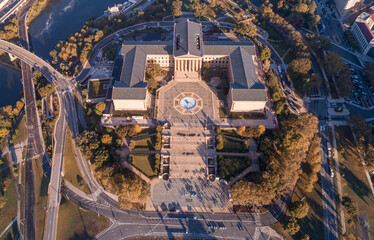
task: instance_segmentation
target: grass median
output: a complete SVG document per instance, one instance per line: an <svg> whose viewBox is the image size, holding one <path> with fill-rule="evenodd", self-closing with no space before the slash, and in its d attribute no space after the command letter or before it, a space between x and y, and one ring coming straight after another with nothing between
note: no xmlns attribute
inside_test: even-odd
<svg viewBox="0 0 374 240"><path fill-rule="evenodd" d="M78 206L78 205L63 197L61 203L59 210L58 218L57 231L57 240L83 239L93 239L95 235L99 233L109 227L109 219L108 219L93 212L84 209Z"/></svg>
<svg viewBox="0 0 374 240"><path fill-rule="evenodd" d="M358 207L357 215L365 215L370 229L369 234L372 239L374 236L374 196L371 191L370 186L359 156L350 127L346 126L335 126L339 164L341 174L342 196L349 196L353 201L357 203L357 209ZM350 216L345 210L346 232L351 233L358 239L360 236L358 222L356 216Z"/></svg>
<svg viewBox="0 0 374 240"><path fill-rule="evenodd" d="M84 192L89 194L91 193L82 176L77 164L75 155L74 151L73 142L70 130L67 130L67 132L65 142L65 146L63 164L64 179L72 184Z"/></svg>
<svg viewBox="0 0 374 240"><path fill-rule="evenodd" d="M0 167L2 170L0 173L0 197L5 200L5 204L0 210L0 232L2 232L8 225L17 215L17 195L13 178L10 167L6 168L10 162L9 158L9 154L6 154L2 159L3 163Z"/></svg>

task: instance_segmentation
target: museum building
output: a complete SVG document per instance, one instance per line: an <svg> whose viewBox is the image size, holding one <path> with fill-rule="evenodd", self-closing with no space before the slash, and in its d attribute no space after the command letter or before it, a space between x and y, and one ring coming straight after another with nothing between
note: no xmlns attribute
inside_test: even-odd
<svg viewBox="0 0 374 240"><path fill-rule="evenodd" d="M230 85L230 89L227 101L230 112L255 112L263 111L267 100L267 96L264 84L259 79L259 70L256 59L256 50L254 44L249 41L244 42L224 41L203 41L202 26L199 22L189 19L178 19L174 24L173 41L129 41L123 42L121 52L123 59L122 71L119 79L114 83L113 87L112 98L115 111L146 111L150 106L150 95L147 90L147 83L145 80L145 71L148 63L155 62L159 64L163 68L168 68L174 71L174 76L172 81L202 81L201 76L201 70L204 62L209 62L210 67L220 67L228 70Z"/></svg>

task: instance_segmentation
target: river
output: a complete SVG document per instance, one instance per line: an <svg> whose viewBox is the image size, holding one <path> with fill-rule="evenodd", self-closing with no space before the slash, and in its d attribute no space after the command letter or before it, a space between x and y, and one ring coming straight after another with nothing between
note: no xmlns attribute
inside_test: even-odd
<svg viewBox="0 0 374 240"><path fill-rule="evenodd" d="M13 68L0 64L0 100L0 107L6 106L8 105L12 105L14 106L18 100L20 100L21 96L21 92L23 88L21 80L21 72Z"/></svg>
<svg viewBox="0 0 374 240"><path fill-rule="evenodd" d="M62 0L55 2L57 0L52 0L49 4L46 11L39 16L31 25L30 31L33 50L36 54L44 59L51 60L49 53L56 45L61 40L65 40L67 37L81 29L84 23L92 16L98 17L102 15L107 8L116 4L125 2L127 0Z"/></svg>

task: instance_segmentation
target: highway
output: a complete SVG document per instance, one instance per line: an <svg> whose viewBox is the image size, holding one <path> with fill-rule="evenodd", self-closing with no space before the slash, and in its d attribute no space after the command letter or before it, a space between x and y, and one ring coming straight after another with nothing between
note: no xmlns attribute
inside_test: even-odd
<svg viewBox="0 0 374 240"><path fill-rule="evenodd" d="M16 56L22 61L24 78L24 86L27 116L28 116L29 138L30 144L27 145L35 147L29 149L26 164L26 180L26 198L25 214L26 218L25 229L25 239L35 239L34 208L35 203L34 194L34 185L32 171L32 159L35 152L43 157L43 163L49 162L43 148L44 144L41 137L41 131L38 130L40 126L36 110L35 101L35 94L34 86L31 79L31 69L30 65L40 70L47 79L55 84L57 93L60 101L60 106L59 117L56 123L54 135L54 148L52 174L48 173L51 177L49 189L49 200L47 221L46 236L53 236L57 222L57 216L60 198L61 171L66 130L65 115L69 113L69 119L76 119L75 107L73 97L69 89L72 89L68 81L57 72L46 62L30 52L18 46L2 40L0 40L0 49L10 53ZM76 136L78 129L76 121L70 120L72 132ZM43 164L43 168L50 168L49 164ZM36 147L36 151L32 151Z"/></svg>
<svg viewBox="0 0 374 240"><path fill-rule="evenodd" d="M27 151L25 163L25 207L24 235L25 239L35 239L35 196L33 167L32 162L36 154L41 159L43 167L44 168L43 162L48 162L47 153L45 155L43 139L41 135L41 127L39 123L39 117L37 111L34 85L32 81L32 68L24 62L21 62L21 68L26 111L28 131L27 147ZM18 27L20 43L25 49L29 50L29 41L27 32L26 19L27 12L35 0L31 0L22 8L17 16L19 28Z"/></svg>

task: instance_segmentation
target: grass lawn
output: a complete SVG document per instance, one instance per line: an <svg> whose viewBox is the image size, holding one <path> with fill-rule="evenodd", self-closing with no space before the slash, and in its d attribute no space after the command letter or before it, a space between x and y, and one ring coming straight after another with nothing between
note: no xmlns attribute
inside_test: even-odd
<svg viewBox="0 0 374 240"><path fill-rule="evenodd" d="M49 180L43 173L43 169L40 160L38 158L33 161L33 168L35 183L35 226L36 226L35 230L36 240L40 240L44 239L44 235L46 216L46 212L48 201L48 190Z"/></svg>
<svg viewBox="0 0 374 240"><path fill-rule="evenodd" d="M63 197L61 200L61 204L59 209L57 231L57 240L64 240L93 239L95 235L99 233L109 227L109 220L103 216L99 216L95 213L81 208L76 204L68 200Z"/></svg>
<svg viewBox="0 0 374 240"><path fill-rule="evenodd" d="M290 50L284 57L283 59L285 64L289 64L290 62L296 58L296 57L293 53L292 54Z"/></svg>
<svg viewBox="0 0 374 240"><path fill-rule="evenodd" d="M15 221L12 225L4 234L0 239L1 240L8 240L19 239L19 232L17 224L17 221ZM0 230L1 231L3 231L3 229Z"/></svg>
<svg viewBox="0 0 374 240"><path fill-rule="evenodd" d="M4 180L8 181L9 186L8 184L7 190L2 187L1 186L0 192L0 196L1 196L5 197L6 201L6 202L5 206L1 209L0 210L0 231L1 233L12 220L14 218L17 216L17 195L14 183L14 180L10 168L6 168L6 169L0 172L0 182L3 182ZM9 159L8 154L1 160L5 163L1 165L0 166L1 169L9 164Z"/></svg>
<svg viewBox="0 0 374 240"><path fill-rule="evenodd" d="M237 134L236 129L221 129L221 133L224 135L235 137L239 138L243 138L241 136Z"/></svg>
<svg viewBox="0 0 374 240"><path fill-rule="evenodd" d="M339 163L342 179L342 188L343 196L348 195L353 201L357 202L358 210L358 215L362 214L366 214L366 218L370 227L370 238L374 238L374 197L371 191L370 186L358 154L356 146L354 142L351 130L348 126L340 126L335 127L336 133ZM346 222L350 218L356 222L351 225L346 223L347 233L353 233L356 237L360 237L356 234L359 232L357 221L346 213L345 218Z"/></svg>
<svg viewBox="0 0 374 240"><path fill-rule="evenodd" d="M89 194L91 193L88 188L88 187L82 177L77 164L74 152L73 147L72 139L70 130L68 130L66 135L65 146L64 154L63 165L64 178L75 186L79 188L81 190Z"/></svg>
<svg viewBox="0 0 374 240"><path fill-rule="evenodd" d="M91 98L98 98L105 97L107 93L108 89L108 84L109 86L110 80L108 79L105 79L101 80L90 80L89 84L89 88L88 97ZM105 86L106 88L103 87Z"/></svg>
<svg viewBox="0 0 374 240"><path fill-rule="evenodd" d="M228 181L232 181L231 180L242 172L248 167L250 166L250 157L232 156L218 156L218 164L219 176L223 178Z"/></svg>
<svg viewBox="0 0 374 240"><path fill-rule="evenodd" d="M292 196L292 201L298 201L302 199L307 202L310 208L306 217L297 221L300 226L300 231L293 236L289 235L283 228L282 223L279 222L271 226L272 228L285 238L289 240L294 239L296 240L301 238L305 233L312 239L324 239L323 209L322 200L322 194L320 182L321 180L319 174L319 180L315 183L313 191L310 194L304 191L300 181L298 181ZM305 173L303 173L299 178L303 178Z"/></svg>
<svg viewBox="0 0 374 240"><path fill-rule="evenodd" d="M21 120L17 123L15 130L11 137L10 144L10 146L12 146L24 141L25 139L26 141L28 131L26 125L26 118L24 115Z"/></svg>
<svg viewBox="0 0 374 240"><path fill-rule="evenodd" d="M144 136L150 134L152 134L157 132L156 129L157 128L142 128L141 132L139 133L135 136L133 137L137 137Z"/></svg>
<svg viewBox="0 0 374 240"><path fill-rule="evenodd" d="M248 152L248 146L244 142L231 139L227 138L223 136L224 142L224 146L222 150L217 150L217 152L227 152L240 153L244 153Z"/></svg>
<svg viewBox="0 0 374 240"><path fill-rule="evenodd" d="M155 150L154 148L156 137L154 136L150 137L148 137L137 140L132 140L136 142L134 150L142 151L143 150L147 151L150 150Z"/></svg>
<svg viewBox="0 0 374 240"><path fill-rule="evenodd" d="M148 177L151 178L155 176L154 172L155 160L155 156L152 154L148 155L142 154L134 154L132 155L133 157L132 162L131 164Z"/></svg>

